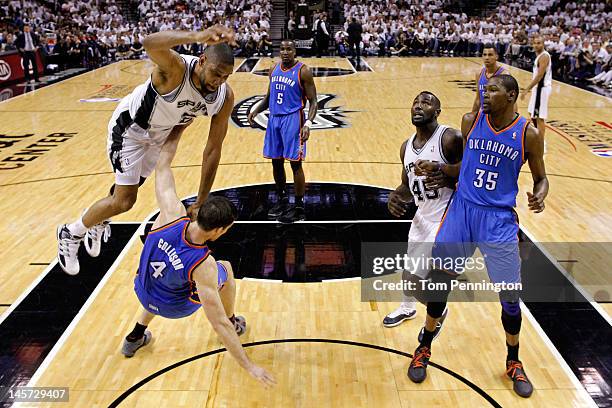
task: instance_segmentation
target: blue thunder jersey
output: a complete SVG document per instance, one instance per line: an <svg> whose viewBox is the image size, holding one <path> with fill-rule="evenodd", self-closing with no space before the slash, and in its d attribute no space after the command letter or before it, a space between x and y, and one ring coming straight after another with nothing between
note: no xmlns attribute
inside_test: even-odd
<svg viewBox="0 0 612 408"><path fill-rule="evenodd" d="M487 77L486 72L486 67L482 68L478 82L478 90L480 102L480 109L482 109L484 96L485 87L489 79L496 76L501 75L506 73L504 66L500 66L491 77Z"/></svg>
<svg viewBox="0 0 612 408"><path fill-rule="evenodd" d="M145 291L152 300L165 305L182 304L187 300L199 303L196 286L192 276L193 271L209 256L210 251L206 245L196 245L187 241L185 234L190 221L189 217L183 217L169 224L150 231L146 239L140 259L137 278L135 284Z"/></svg>
<svg viewBox="0 0 612 408"><path fill-rule="evenodd" d="M516 206L516 197L518 193L518 179L520 170L524 162L524 140L528 122L525 117L518 115L514 121L503 129L499 131L494 130L489 121L489 116L480 110L473 126L468 135L462 161L457 190L457 194L466 201L476 205L508 209Z"/></svg>
<svg viewBox="0 0 612 408"><path fill-rule="evenodd" d="M305 94L302 87L300 71L303 63L298 62L292 67L287 70L283 70L281 63L277 64L270 75L270 95L269 104L270 114L275 115L286 115L302 109L305 105Z"/></svg>

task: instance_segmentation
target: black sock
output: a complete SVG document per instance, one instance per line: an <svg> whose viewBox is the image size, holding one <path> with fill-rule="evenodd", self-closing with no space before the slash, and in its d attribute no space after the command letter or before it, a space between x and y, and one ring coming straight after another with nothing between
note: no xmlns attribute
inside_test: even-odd
<svg viewBox="0 0 612 408"><path fill-rule="evenodd" d="M135 327L134 328L130 334L126 337L127 341L132 342L136 341L140 339L144 336L145 328L146 330L147 326L136 323Z"/></svg>
<svg viewBox="0 0 612 408"><path fill-rule="evenodd" d="M424 327L424 332L422 338L422 342L421 340L420 346L426 346L430 348L431 348L431 343L432 343L435 331L429 331L425 328Z"/></svg>
<svg viewBox="0 0 612 408"><path fill-rule="evenodd" d="M513 346L507 343L507 348L508 352L507 357L507 361L511 360L514 361L519 361L518 355L519 347L519 343Z"/></svg>
<svg viewBox="0 0 612 408"><path fill-rule="evenodd" d="M296 196L295 199L295 206L298 207L304 207L304 197L302 196Z"/></svg>
<svg viewBox="0 0 612 408"><path fill-rule="evenodd" d="M279 199L279 201L286 198L287 196L285 188L279 189L277 187L277 195Z"/></svg>

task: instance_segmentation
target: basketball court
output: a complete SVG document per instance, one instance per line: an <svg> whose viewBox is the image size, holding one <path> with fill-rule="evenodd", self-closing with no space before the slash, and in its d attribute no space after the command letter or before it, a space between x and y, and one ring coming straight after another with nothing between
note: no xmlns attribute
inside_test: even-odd
<svg viewBox="0 0 612 408"><path fill-rule="evenodd" d="M311 134L305 164L307 221L285 226L260 218L272 189L272 164L261 156L264 132L244 125L247 112L266 91L271 58L238 60L228 81L235 94L236 103L213 189L235 201L241 213L224 250L220 246L216 258L230 257L239 277L236 310L247 318L249 329L241 339L251 359L275 374L279 384L270 391L260 386L229 357L203 314L180 320L155 319L150 326L155 340L130 360L120 353L121 343L137 318L139 303L132 288L144 235L157 211L152 179L143 184L134 208L113 220L111 241L98 258L84 261L80 275L69 277L57 266L55 226L78 216L85 206L106 194L114 179L105 149L107 123L119 99L145 80L152 67L148 61L119 62L0 103L0 208L4 216L0 230L4 266L0 273L0 329L6 364L3 386L21 385L70 388L68 403L20 403L15 406L128 407L236 407L590 407L610 403L610 384L603 375L611 355L589 358L612 338L609 265L612 217L612 165L605 152L612 151L612 100L554 80L545 159L550 186L546 212L529 213L525 191L531 191L532 181L527 165L521 172L517 210L524 235L587 302L539 305L524 303L521 357L535 390L531 398L522 399L512 392L512 383L504 374L505 347L499 318L500 306L494 302L452 303L444 331L435 343L427 381L414 385L405 375L426 310L419 305L417 318L390 330L381 325L383 317L396 307L395 303L363 301L356 248L366 241L404 241L411 220L394 220L386 211L386 194L400 183L399 146L415 131L409 120L412 101L421 90L433 91L443 103L439 122L460 129L461 116L472 108L475 74L482 62L476 58L366 59L366 70L357 72L346 58L303 59L313 69L319 98L319 118ZM197 194L202 150L208 134L209 118L198 118L185 132L173 165L179 197L190 198ZM531 73L509 67L522 86L530 81ZM518 103L521 114L526 114L527 100ZM589 332L581 343L580 327Z"/></svg>

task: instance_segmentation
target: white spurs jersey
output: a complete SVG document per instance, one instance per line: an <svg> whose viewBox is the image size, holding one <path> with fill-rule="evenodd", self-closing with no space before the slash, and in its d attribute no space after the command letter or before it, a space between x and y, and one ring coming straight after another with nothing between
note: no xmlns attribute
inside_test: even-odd
<svg viewBox="0 0 612 408"><path fill-rule="evenodd" d="M433 134L421 149L415 149L414 144L416 134L409 139L406 145L403 161L404 168L408 177L410 190L414 198L414 202L418 207L417 213L426 220L432 222L439 222L442 218L448 202L453 192L453 189L445 187L435 190L429 190L425 188L424 182L425 176L416 176L414 163L418 160L426 160L444 163L448 163L443 153L442 146L442 137L445 131L449 127L439 124Z"/></svg>
<svg viewBox="0 0 612 408"><path fill-rule="evenodd" d="M150 77L145 83L138 86L128 95L121 100L113 116L120 120L111 120L109 127L115 138L119 135L130 138L147 140L154 144L163 144L174 126L189 123L197 116L202 115L211 117L218 113L224 105L227 89L225 82L213 93L203 96L198 90L192 80L192 73L199 59L197 56L180 55L186 68L183 80L176 89L166 95L161 95L155 90ZM117 129L118 125L122 129Z"/></svg>
<svg viewBox="0 0 612 408"><path fill-rule="evenodd" d="M532 79L536 77L538 72L538 66L540 57L545 54L549 56L549 62L544 76L541 80L538 86L542 86L549 87L552 85L552 59L547 51L544 51L538 55L535 60L533 66L532 75Z"/></svg>

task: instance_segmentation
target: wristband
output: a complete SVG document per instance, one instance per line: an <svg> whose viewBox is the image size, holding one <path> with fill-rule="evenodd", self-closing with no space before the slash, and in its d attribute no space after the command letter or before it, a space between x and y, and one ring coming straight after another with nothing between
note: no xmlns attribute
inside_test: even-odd
<svg viewBox="0 0 612 408"><path fill-rule="evenodd" d="M312 126L312 122L311 120L307 120L304 124L303 126L305 126L309 128Z"/></svg>

